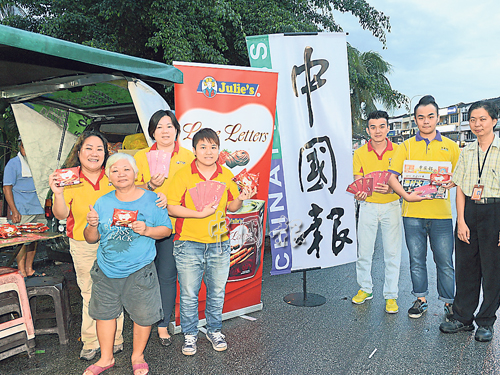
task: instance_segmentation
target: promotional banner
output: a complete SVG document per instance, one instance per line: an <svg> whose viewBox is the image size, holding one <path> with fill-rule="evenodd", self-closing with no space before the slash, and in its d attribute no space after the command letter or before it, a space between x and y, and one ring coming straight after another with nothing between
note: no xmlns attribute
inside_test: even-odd
<svg viewBox="0 0 500 375"><path fill-rule="evenodd" d="M235 213L228 213L226 223L230 231L231 253L231 265L223 312L225 318L261 309L262 264L269 180L277 90L278 74L274 72L241 67L174 62L174 66L183 72L184 84L175 84L175 112L181 126L180 142L184 147L191 149L193 135L202 128L211 128L218 133L220 140L220 151L219 162L243 181L257 182L259 192L250 200L246 201L241 209ZM199 296L199 309L202 313L205 309L206 291L203 283ZM176 324L180 324L179 315L179 293L177 293ZM200 312L200 319L205 316Z"/></svg>
<svg viewBox="0 0 500 375"><path fill-rule="evenodd" d="M287 35L281 34L247 37L247 45L251 66L269 68L279 72L277 110L270 177L268 209L273 263L271 273L275 275L298 270L330 267L356 261L356 234L353 198L344 190L352 181L352 171L351 124L347 53L345 33L320 33L311 35Z"/></svg>

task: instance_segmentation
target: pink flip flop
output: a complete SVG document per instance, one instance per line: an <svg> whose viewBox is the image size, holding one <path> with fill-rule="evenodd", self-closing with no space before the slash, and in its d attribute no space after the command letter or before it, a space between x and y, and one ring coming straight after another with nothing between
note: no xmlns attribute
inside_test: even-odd
<svg viewBox="0 0 500 375"><path fill-rule="evenodd" d="M84 373L88 371L89 371L94 375L98 375L107 370L113 367L115 365L114 363L106 367L96 366L98 365L92 365L87 368Z"/></svg>
<svg viewBox="0 0 500 375"><path fill-rule="evenodd" d="M144 375L148 374L149 372L149 368L148 364L146 363L147 362L143 363L132 365L134 375L137 370L139 370L146 369L148 372L147 371Z"/></svg>

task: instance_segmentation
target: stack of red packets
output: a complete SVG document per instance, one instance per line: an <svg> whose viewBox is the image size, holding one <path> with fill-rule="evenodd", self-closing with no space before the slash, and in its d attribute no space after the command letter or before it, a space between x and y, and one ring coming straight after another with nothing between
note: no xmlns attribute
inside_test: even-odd
<svg viewBox="0 0 500 375"><path fill-rule="evenodd" d="M153 176L159 173L163 174L166 179L169 173L169 168L170 164L171 154L162 150L153 150L146 153L146 155L150 171L150 175Z"/></svg>
<svg viewBox="0 0 500 375"><path fill-rule="evenodd" d="M385 171L375 171L366 175L362 178L356 180L348 186L346 190L350 193L355 194L359 192L366 192L367 196L371 196L373 192L373 188L381 184L387 184L391 175L391 172Z"/></svg>
<svg viewBox="0 0 500 375"><path fill-rule="evenodd" d="M188 189L196 209L200 213L206 206L215 202L214 207L215 209L218 205L226 188L226 184L216 181L208 180L210 181L202 181L196 184L194 188Z"/></svg>
<svg viewBox="0 0 500 375"><path fill-rule="evenodd" d="M21 232L20 231L15 225L9 224L4 224L0 225L0 238L8 238L12 237L21 236Z"/></svg>
<svg viewBox="0 0 500 375"><path fill-rule="evenodd" d="M25 232L38 233L42 233L49 230L49 227L45 225L42 223L23 223L25 224L21 224L17 225L17 227L20 231Z"/></svg>

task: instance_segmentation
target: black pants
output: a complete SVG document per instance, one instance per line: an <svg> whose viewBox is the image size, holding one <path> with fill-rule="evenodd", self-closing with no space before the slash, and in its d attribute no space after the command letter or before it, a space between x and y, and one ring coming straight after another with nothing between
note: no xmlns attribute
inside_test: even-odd
<svg viewBox="0 0 500 375"><path fill-rule="evenodd" d="M455 253L456 293L453 307L454 313L454 318L465 324L471 324L474 319L474 313L479 303L481 285L483 289L483 300L480 309L475 318L476 324L480 326L486 326L493 325L496 319L496 312L500 303L500 247L498 247L500 226L500 203L486 204L476 204L466 197L465 210L465 221L470 231L470 245L459 240L455 231L456 255Z"/></svg>
<svg viewBox="0 0 500 375"><path fill-rule="evenodd" d="M177 272L175 260L173 256L173 242L174 234L172 233L169 237L156 241L156 245L157 255L155 259L155 263L157 271L160 288L164 317L162 321L158 322L158 327L168 327L173 309L175 305L177 286Z"/></svg>

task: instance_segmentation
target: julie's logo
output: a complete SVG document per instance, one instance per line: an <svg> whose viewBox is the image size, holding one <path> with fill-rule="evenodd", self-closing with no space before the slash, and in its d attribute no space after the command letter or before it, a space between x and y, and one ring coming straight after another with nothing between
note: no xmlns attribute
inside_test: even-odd
<svg viewBox="0 0 500 375"><path fill-rule="evenodd" d="M233 95L240 96L261 96L257 93L259 84L235 82L221 81L216 81L212 76L208 76L201 80L197 89L197 93L201 93L208 98L212 98L219 94Z"/></svg>

